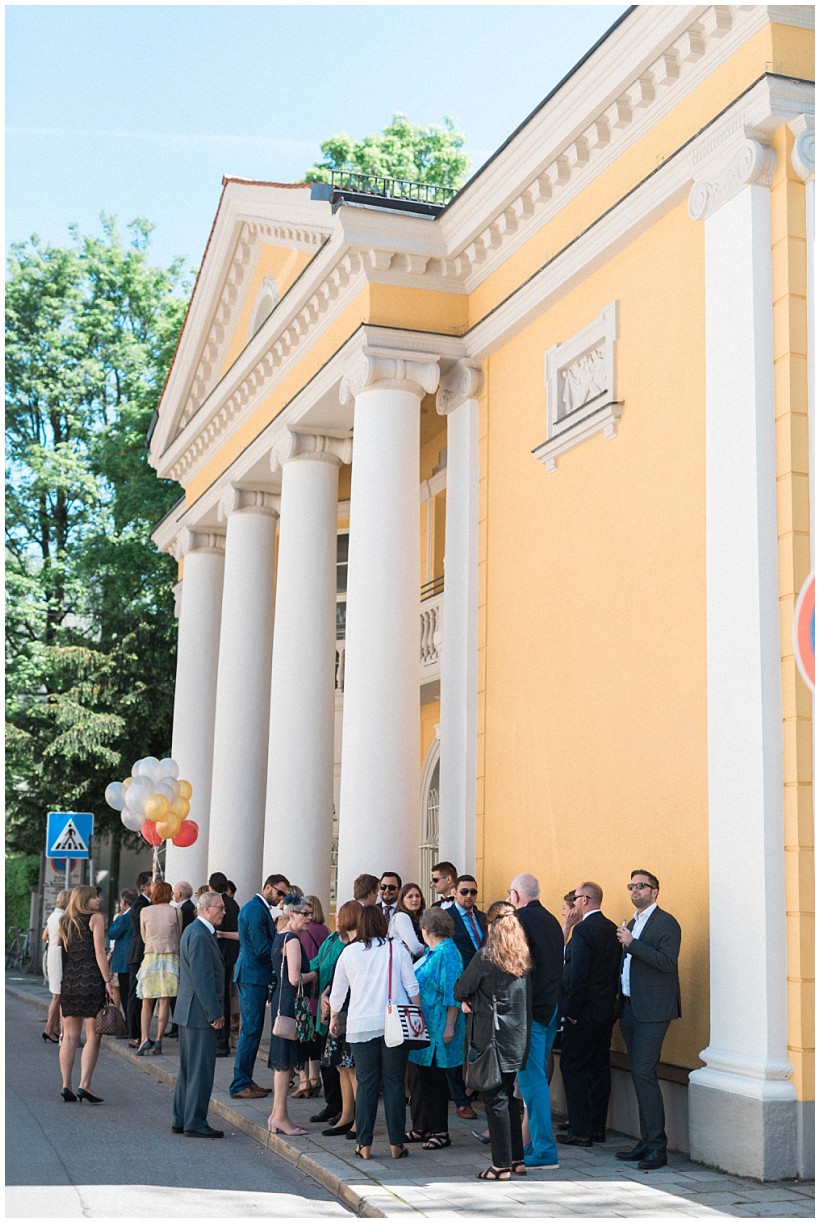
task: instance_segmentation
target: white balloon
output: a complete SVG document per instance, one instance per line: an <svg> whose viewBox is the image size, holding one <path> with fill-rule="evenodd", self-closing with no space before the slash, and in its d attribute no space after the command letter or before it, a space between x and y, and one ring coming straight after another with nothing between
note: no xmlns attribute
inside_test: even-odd
<svg viewBox="0 0 820 1223"><path fill-rule="evenodd" d="M121 781L117 781L109 784L106 788L104 797L107 804L117 811L122 811L125 804L125 793Z"/></svg>
<svg viewBox="0 0 820 1223"><path fill-rule="evenodd" d="M140 776L142 768L143 762L142 758L134 762L132 767L131 772L132 777L136 778Z"/></svg>
<svg viewBox="0 0 820 1223"><path fill-rule="evenodd" d="M163 770L163 773L166 778L171 778L175 780L179 778L179 766L175 760L169 757L161 760L160 764Z"/></svg>
<svg viewBox="0 0 820 1223"><path fill-rule="evenodd" d="M126 793L126 807L129 812L135 815L140 815L144 818L144 807L146 795L144 791L133 784Z"/></svg>
<svg viewBox="0 0 820 1223"><path fill-rule="evenodd" d="M122 812L121 819L125 828L133 832L139 832L144 822L144 816L127 810Z"/></svg>
<svg viewBox="0 0 820 1223"><path fill-rule="evenodd" d="M149 778L153 780L155 772L159 763L158 759L152 756L148 756L141 761L141 775Z"/></svg>
<svg viewBox="0 0 820 1223"><path fill-rule="evenodd" d="M172 804L179 795L179 783L172 779L165 779L157 784L155 788L155 792L165 796Z"/></svg>

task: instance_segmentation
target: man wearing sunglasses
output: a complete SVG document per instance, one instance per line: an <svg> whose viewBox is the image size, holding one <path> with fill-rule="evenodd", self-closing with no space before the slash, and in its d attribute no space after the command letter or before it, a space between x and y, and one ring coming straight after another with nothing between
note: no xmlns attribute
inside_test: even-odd
<svg viewBox="0 0 820 1223"><path fill-rule="evenodd" d="M395 872L387 871L382 874L379 883L379 902L388 925L395 912L399 891L402 885L401 876Z"/></svg>
<svg viewBox="0 0 820 1223"><path fill-rule="evenodd" d="M462 875L457 879L454 897L454 904L448 909L454 925L453 938L462 957L463 965L465 969L486 940L487 926L486 914L476 907L476 900L478 892L476 880L471 875Z"/></svg>
<svg viewBox="0 0 820 1223"><path fill-rule="evenodd" d="M626 1044L639 1108L640 1140L631 1150L615 1152L618 1159L637 1162L640 1170L653 1170L667 1164L664 1103L657 1074L663 1042L670 1022L682 1015L678 971L681 931L679 924L673 916L658 907L659 881L650 871L633 869L627 888L635 910L634 917L617 928L616 935L623 948L620 977L621 999L620 1028Z"/></svg>
<svg viewBox="0 0 820 1223"><path fill-rule="evenodd" d="M254 1082L253 1072L264 1024L268 992L272 974L271 951L276 932L273 910L279 905L289 889L288 881L282 874L273 874L267 878L261 890L242 907L238 916L239 950L234 975L239 998L241 1029L236 1048L235 1065L230 1091L232 1098L241 1100L261 1098L271 1093Z"/></svg>

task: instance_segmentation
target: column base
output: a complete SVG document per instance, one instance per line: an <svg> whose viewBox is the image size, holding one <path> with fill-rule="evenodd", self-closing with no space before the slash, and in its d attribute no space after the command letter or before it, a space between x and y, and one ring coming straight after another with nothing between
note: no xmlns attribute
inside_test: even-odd
<svg viewBox="0 0 820 1223"><path fill-rule="evenodd" d="M691 1073L688 1092L690 1152L691 1159L730 1173L767 1181L796 1177L799 1172L798 1125L798 1105L792 1083L752 1080L707 1068Z"/></svg>

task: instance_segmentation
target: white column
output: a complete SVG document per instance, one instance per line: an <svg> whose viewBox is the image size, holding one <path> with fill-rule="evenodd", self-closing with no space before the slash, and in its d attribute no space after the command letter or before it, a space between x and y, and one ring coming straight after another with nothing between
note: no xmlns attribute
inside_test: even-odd
<svg viewBox="0 0 820 1223"><path fill-rule="evenodd" d="M345 682L342 745L338 878L338 901L350 898L355 876L394 868L409 878L415 870L419 843L420 703L419 581L420 577L419 463L420 401L425 392L433 393L439 380L436 357L418 354L379 355L368 348L341 386L342 403L355 396L346 630Z"/></svg>
<svg viewBox="0 0 820 1223"><path fill-rule="evenodd" d="M814 487L815 465L814 447L815 431L815 343L814 260L815 200L815 144L814 115L803 114L791 121L790 127L796 137L792 152L792 165L804 182L806 199L807 317L808 351L807 356L809 440L809 492L811 508L810 542L811 550L811 566L814 571L815 541L815 502Z"/></svg>
<svg viewBox="0 0 820 1223"><path fill-rule="evenodd" d="M690 1076L689 1123L691 1157L737 1173L768 1179L796 1174L796 1106L787 1051L787 1019L782 717L778 595L770 199L775 154L753 140L742 140L715 176L697 181L690 194L689 215L705 222L707 695L710 912L708 918L710 969L710 1042L700 1055L707 1065Z"/></svg>
<svg viewBox="0 0 820 1223"><path fill-rule="evenodd" d="M264 856L264 872L280 871L307 893L318 895L326 909L329 898L333 797L335 671L336 546L338 509L338 471L343 462L350 462L350 442L321 436L290 433L287 442L274 454L273 465L282 467L281 513L273 651Z"/></svg>
<svg viewBox="0 0 820 1223"><path fill-rule="evenodd" d="M239 904L245 903L260 887L265 873L262 858L267 757L274 594L275 541L279 499L268 492L231 488L222 501L221 512L227 521L225 575L220 636L208 866L209 872L222 871L237 884Z"/></svg>
<svg viewBox="0 0 820 1223"><path fill-rule="evenodd" d="M172 755L180 767L180 776L190 781L192 788L190 818L199 825L199 837L192 846L180 848L166 842L165 875L169 882L188 881L195 888L207 878L210 803L220 625L224 570L224 535L184 529L176 543L176 556L183 559L183 579L181 583L173 729Z"/></svg>
<svg viewBox="0 0 820 1223"><path fill-rule="evenodd" d="M476 784L478 709L478 398L482 377L480 369L459 363L445 378L437 396L437 411L447 417L447 474L443 614L443 644L441 670L439 856L458 864L460 871L474 871L476 851Z"/></svg>

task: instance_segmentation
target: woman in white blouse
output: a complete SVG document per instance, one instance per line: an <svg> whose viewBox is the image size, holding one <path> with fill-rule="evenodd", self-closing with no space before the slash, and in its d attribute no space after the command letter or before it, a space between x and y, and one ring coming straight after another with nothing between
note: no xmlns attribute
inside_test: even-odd
<svg viewBox="0 0 820 1223"><path fill-rule="evenodd" d="M426 948L421 936L420 922L425 910L425 901L419 885L409 882L401 889L395 910L390 920L388 932L389 937L402 941L414 960L423 954Z"/></svg>
<svg viewBox="0 0 820 1223"><path fill-rule="evenodd" d="M52 995L42 1039L51 1043L58 1043L60 1031L60 1001L62 974L62 949L59 943L59 922L64 913L70 894L67 889L58 894L55 908L47 920L42 938L48 943L46 966L49 990Z"/></svg>
<svg viewBox="0 0 820 1223"><path fill-rule="evenodd" d="M338 1031L338 1015L350 991L346 1036L353 1050L358 1085L356 1099L356 1157L369 1160L380 1087L383 1091L384 1109L392 1158L397 1159L409 1154L404 1142L406 1108L404 1085L407 1051L404 1045L388 1047L384 1039L385 1015L388 998L388 976L392 949L392 998L394 1002L420 1004L419 989L409 953L401 942L387 939L387 926L383 913L375 906L362 907L357 930L357 940L346 947L338 959L330 996L331 1017L329 1031L334 1036Z"/></svg>

